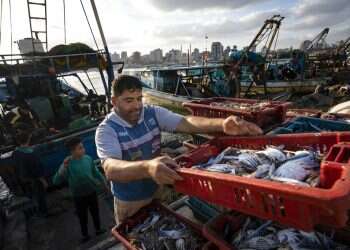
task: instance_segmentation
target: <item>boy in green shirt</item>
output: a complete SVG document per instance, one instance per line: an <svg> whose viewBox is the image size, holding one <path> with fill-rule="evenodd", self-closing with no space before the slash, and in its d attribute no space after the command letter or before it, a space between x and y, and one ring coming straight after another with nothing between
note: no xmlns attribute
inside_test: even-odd
<svg viewBox="0 0 350 250"><path fill-rule="evenodd" d="M65 180L67 180L71 192L73 196L77 214L79 219L83 237L81 242L87 242L90 238L88 231L88 209L92 217L94 226L96 231L96 236L103 233L106 231L101 229L98 204L97 191L102 188L107 186L104 178L95 165L93 159L89 156L85 154L85 149L80 139L78 138L71 138L66 144L72 154L66 158L53 179L54 184L58 185Z"/></svg>

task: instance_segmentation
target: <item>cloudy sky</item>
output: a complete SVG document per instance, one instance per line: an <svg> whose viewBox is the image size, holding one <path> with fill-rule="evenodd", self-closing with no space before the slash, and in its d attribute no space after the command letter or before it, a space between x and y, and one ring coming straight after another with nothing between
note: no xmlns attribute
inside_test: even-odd
<svg viewBox="0 0 350 250"><path fill-rule="evenodd" d="M277 14L285 16L280 32L277 47L283 47L298 46L304 39L311 39L327 26L331 29L327 39L329 43L350 37L350 0L136 0L95 0L97 5L110 50L119 52L126 50L129 54L136 50L146 53L155 48L161 48L166 51L172 48L187 50L191 42L193 48L197 47L202 51L205 47L205 34L208 34L208 45L215 41L220 41L226 46L235 44L239 47L247 45L253 38L267 17ZM79 0L66 0L67 12L67 42L73 42L81 41L94 46ZM64 42L63 21L63 0L48 0L48 13L49 47L59 44ZM12 33L13 41L30 36L26 0L10 0L12 4ZM11 43L10 14L8 1L5 0L2 13L0 54L9 53L11 49ZM95 22L92 14L89 0L83 0L95 32L98 35ZM13 51L17 53L17 45L13 43ZM98 36L99 47L101 42ZM39 10L35 10L39 15ZM43 0L34 0L38 2Z"/></svg>

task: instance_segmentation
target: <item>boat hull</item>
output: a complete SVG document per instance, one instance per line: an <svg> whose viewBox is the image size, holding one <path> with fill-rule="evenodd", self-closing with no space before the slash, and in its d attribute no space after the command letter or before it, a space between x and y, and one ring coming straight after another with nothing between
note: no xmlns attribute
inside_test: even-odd
<svg viewBox="0 0 350 250"><path fill-rule="evenodd" d="M171 110L178 113L183 114L189 114L189 113L182 105L183 102L199 99L200 98L193 98L181 96L178 96L164 92L158 91L153 89L145 88L144 87L143 92L144 103L149 104L162 106L163 107Z"/></svg>
<svg viewBox="0 0 350 250"><path fill-rule="evenodd" d="M306 93L313 92L316 86L320 84L326 84L328 80L324 79L314 79L316 80L294 81L270 81L266 83L266 85L268 93L280 93L288 91L289 92ZM262 85L251 86L251 91L262 92L264 91L264 86ZM241 82L241 92L245 92L248 88L250 84L250 82Z"/></svg>

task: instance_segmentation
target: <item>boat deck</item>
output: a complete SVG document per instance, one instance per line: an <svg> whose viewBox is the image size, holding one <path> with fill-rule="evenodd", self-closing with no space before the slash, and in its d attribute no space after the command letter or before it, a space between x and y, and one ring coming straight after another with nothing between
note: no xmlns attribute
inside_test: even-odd
<svg viewBox="0 0 350 250"><path fill-rule="evenodd" d="M74 204L67 188L53 192L48 195L49 210L52 215L47 218L32 218L28 221L29 243L28 241L29 250L81 250L85 249L94 250L121 250L125 248L120 244L111 236L110 231L114 225L114 220L112 208L112 200L105 196L99 196L100 213L102 225L107 231L106 233L97 237L93 235L94 231L90 216L89 219L89 232L92 237L90 241L84 244L80 243L81 236L79 223L75 213ZM190 219L198 223L199 223L194 217L190 208L185 205L176 210L176 211Z"/></svg>

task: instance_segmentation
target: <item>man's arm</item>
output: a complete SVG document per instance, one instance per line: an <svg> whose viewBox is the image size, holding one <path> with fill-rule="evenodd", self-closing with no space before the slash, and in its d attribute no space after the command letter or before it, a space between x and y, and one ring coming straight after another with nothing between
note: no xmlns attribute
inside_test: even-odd
<svg viewBox="0 0 350 250"><path fill-rule="evenodd" d="M257 135L262 134L262 130L254 124L246 121L235 116L231 116L225 119L215 118L206 118L202 117L186 116L182 120L176 127L176 132L189 133L214 133L223 132L229 135Z"/></svg>
<svg viewBox="0 0 350 250"><path fill-rule="evenodd" d="M229 135L257 135L262 134L262 130L254 124L246 121L235 116L231 116L225 119L215 118L209 118L189 116L183 116L174 113L164 108L154 106L156 112L156 116L161 129L162 130L170 132L177 131L175 132L190 133L214 133L223 132Z"/></svg>
<svg viewBox="0 0 350 250"><path fill-rule="evenodd" d="M189 116L185 116L181 122L180 122L176 128L176 132L187 133L191 134L196 133L208 133L223 132L223 125L224 119L216 118L210 119L202 117Z"/></svg>
<svg viewBox="0 0 350 250"><path fill-rule="evenodd" d="M109 158L103 161L103 167L106 174L107 179L110 180L120 182L128 182L147 178L151 178L155 180L158 184L173 184L175 181L183 179L172 169L178 166L171 158L163 156L151 160L139 161L127 161Z"/></svg>
<svg viewBox="0 0 350 250"><path fill-rule="evenodd" d="M146 178L153 178L158 184L170 184L182 178L173 170L168 167L177 167L176 163L171 159L167 157L160 157L146 161L129 161L119 160L123 157L116 133L108 126L104 124L101 124L96 131L96 135L95 139L96 143L98 156L102 159L102 166L104 169L105 174L108 180L119 182L129 182L134 180L138 180Z"/></svg>

